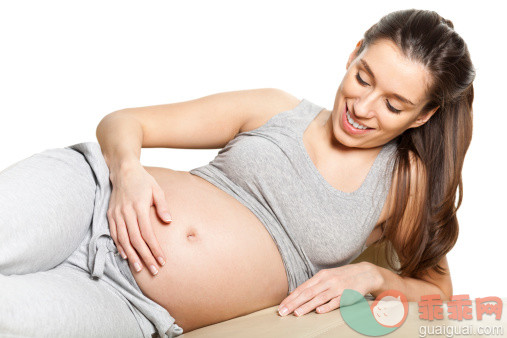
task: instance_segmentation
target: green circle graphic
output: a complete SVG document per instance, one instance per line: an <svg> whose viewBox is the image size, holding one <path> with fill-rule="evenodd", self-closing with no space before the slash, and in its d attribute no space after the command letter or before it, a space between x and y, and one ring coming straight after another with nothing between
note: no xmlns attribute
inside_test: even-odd
<svg viewBox="0 0 507 338"><path fill-rule="evenodd" d="M370 306L367 301L363 296L363 295L355 290L349 289L345 289L340 298L340 312L344 320L348 326L359 333L370 336L379 336L388 334L399 328L397 327L387 327L380 324L376 321L372 313Z"/></svg>

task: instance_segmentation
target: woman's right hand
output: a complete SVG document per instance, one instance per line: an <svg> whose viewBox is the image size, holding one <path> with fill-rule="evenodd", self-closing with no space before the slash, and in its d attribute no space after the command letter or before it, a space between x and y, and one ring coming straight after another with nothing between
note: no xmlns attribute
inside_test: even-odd
<svg viewBox="0 0 507 338"><path fill-rule="evenodd" d="M111 180L113 187L107 213L111 236L123 258L128 260L137 272L141 271L142 265L139 255L154 276L158 273L156 260L161 266L165 264L166 258L154 234L150 220L149 214L151 206L155 205L158 216L165 222L171 222L171 217L168 211L164 193L154 178L145 170L143 166L139 163L122 170L111 175Z"/></svg>

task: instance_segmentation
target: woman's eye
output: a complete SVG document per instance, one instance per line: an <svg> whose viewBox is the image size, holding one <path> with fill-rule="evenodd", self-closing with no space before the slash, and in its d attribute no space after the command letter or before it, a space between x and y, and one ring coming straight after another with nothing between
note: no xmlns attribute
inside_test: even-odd
<svg viewBox="0 0 507 338"><path fill-rule="evenodd" d="M388 100L386 100L386 104L388 109L392 112L397 114L401 113L401 110L395 108L390 104ZM363 86L369 86L369 83L365 82L360 76L358 71L355 76L359 84Z"/></svg>
<svg viewBox="0 0 507 338"><path fill-rule="evenodd" d="M401 110L399 110L395 108L392 106L391 105L387 99L386 100L386 104L389 110L393 112L394 113L398 114L401 113Z"/></svg>
<svg viewBox="0 0 507 338"><path fill-rule="evenodd" d="M365 86L370 85L362 79L359 74L359 72L357 72L355 78L356 76L356 79L359 83L360 84L363 86Z"/></svg>

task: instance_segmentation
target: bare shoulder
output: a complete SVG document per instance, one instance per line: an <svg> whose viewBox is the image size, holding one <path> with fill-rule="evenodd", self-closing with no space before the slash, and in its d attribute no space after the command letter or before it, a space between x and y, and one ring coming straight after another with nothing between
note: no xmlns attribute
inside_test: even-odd
<svg viewBox="0 0 507 338"><path fill-rule="evenodd" d="M240 128L240 132L253 130L263 125L271 118L275 115L281 112L294 109L301 101L301 100L289 93L283 90L275 88L264 88L260 89L256 89L247 91L249 104L248 107L247 117L244 123Z"/></svg>

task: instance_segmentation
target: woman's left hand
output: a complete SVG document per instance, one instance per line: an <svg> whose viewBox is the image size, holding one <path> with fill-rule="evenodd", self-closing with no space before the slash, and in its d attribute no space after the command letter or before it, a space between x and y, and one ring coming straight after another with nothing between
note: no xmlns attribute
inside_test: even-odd
<svg viewBox="0 0 507 338"><path fill-rule="evenodd" d="M333 310L339 308L340 297L345 289L352 289L358 291L363 295L380 288L382 282L382 278L375 265L368 262L362 262L329 269L324 269L315 274L314 276L300 285L286 298L280 303L279 310L280 315L284 316L293 312L297 316L301 316L314 310L318 313L325 313ZM285 313L282 313L284 307L287 309Z"/></svg>

